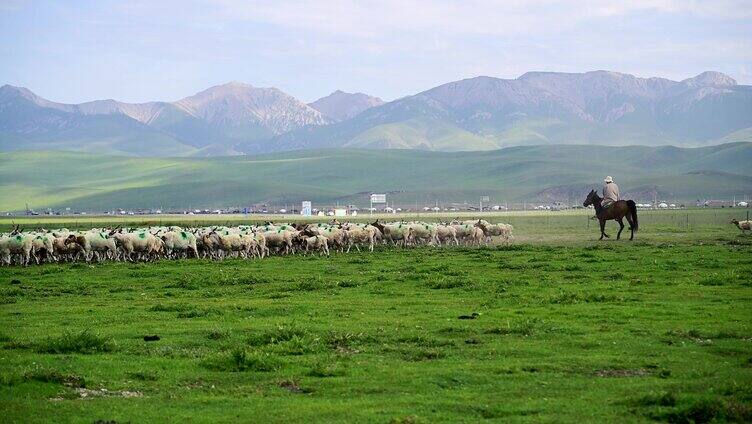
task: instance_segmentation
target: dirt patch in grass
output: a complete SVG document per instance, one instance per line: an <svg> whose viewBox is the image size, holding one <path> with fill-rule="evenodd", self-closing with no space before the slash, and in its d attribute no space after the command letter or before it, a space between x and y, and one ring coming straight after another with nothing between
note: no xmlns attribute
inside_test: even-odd
<svg viewBox="0 0 752 424"><path fill-rule="evenodd" d="M83 377L73 374L63 373L56 370L37 367L35 369L26 371L23 375L23 379L27 381L36 381L48 383L53 383L75 388L81 388L85 387L86 383Z"/></svg>
<svg viewBox="0 0 752 424"><path fill-rule="evenodd" d="M293 393L298 393L303 394L312 392L312 390L302 387L299 383L294 380L283 380L278 383L279 387Z"/></svg>
<svg viewBox="0 0 752 424"><path fill-rule="evenodd" d="M136 391L111 391L105 388L96 389L78 388L74 388L73 392L74 396L73 399L90 399L107 397L124 398L134 398L143 397L143 393ZM49 399L52 401L62 401L67 398L60 396Z"/></svg>
<svg viewBox="0 0 752 424"><path fill-rule="evenodd" d="M614 377L618 378L627 377L643 377L648 376L653 374L653 371L643 368L639 368L637 369L604 369L595 371L594 375L598 377Z"/></svg>

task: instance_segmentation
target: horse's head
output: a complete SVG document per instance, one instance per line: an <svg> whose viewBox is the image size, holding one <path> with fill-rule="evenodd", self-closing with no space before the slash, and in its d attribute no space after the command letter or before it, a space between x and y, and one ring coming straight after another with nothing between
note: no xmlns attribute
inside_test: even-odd
<svg viewBox="0 0 752 424"><path fill-rule="evenodd" d="M597 194L595 190L591 190L583 203L583 207L587 207L588 206L593 205L597 202L596 201Z"/></svg>

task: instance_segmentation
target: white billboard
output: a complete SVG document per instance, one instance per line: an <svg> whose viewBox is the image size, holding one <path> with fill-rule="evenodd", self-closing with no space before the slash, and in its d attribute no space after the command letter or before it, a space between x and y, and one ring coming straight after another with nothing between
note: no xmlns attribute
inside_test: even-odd
<svg viewBox="0 0 752 424"><path fill-rule="evenodd" d="M312 205L311 201L303 201L302 204L301 208L301 212L300 212L302 216L311 216L312 212Z"/></svg>
<svg viewBox="0 0 752 424"><path fill-rule="evenodd" d="M371 203L386 203L386 194L371 194Z"/></svg>

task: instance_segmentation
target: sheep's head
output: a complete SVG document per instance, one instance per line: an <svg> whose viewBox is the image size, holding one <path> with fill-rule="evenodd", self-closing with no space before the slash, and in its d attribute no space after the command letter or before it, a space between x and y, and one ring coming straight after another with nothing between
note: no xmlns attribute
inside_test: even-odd
<svg viewBox="0 0 752 424"><path fill-rule="evenodd" d="M73 244L75 244L83 247L86 243L86 241L85 236L81 235L70 234L66 239L65 242L66 245Z"/></svg>

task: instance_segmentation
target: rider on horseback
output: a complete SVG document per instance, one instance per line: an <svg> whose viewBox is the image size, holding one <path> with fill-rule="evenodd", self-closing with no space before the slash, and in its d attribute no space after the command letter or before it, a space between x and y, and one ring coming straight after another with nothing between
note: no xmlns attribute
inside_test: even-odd
<svg viewBox="0 0 752 424"><path fill-rule="evenodd" d="M638 228L637 208L636 203L632 200L623 200L619 199L619 191L618 187L613 181L612 176L608 176L604 179L603 194L603 199L598 195L596 190L591 190L583 203L583 207L593 206L596 212L595 216L599 221L601 233L601 240L608 236L605 232L605 223L609 220L616 220L620 227L617 236L617 241L624 227L623 218L626 218L630 226L631 235L630 240L634 238L634 233Z"/></svg>
<svg viewBox="0 0 752 424"><path fill-rule="evenodd" d="M606 176L604 180L603 191L602 189L603 195L602 205L604 209L608 208L612 204L619 200L619 189L616 183L614 183L612 176Z"/></svg>

